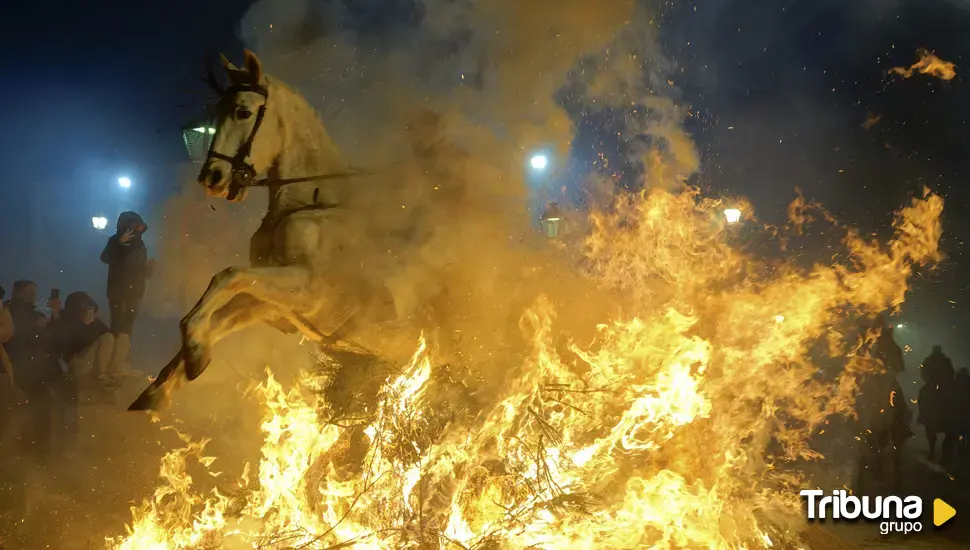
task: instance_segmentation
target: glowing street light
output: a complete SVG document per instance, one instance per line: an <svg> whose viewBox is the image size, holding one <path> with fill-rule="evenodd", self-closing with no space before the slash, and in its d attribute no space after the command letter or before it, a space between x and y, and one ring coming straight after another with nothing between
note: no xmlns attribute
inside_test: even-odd
<svg viewBox="0 0 970 550"><path fill-rule="evenodd" d="M119 186L126 189L131 187L132 183L131 179L127 177L120 177L119 176L118 181Z"/></svg>
<svg viewBox="0 0 970 550"><path fill-rule="evenodd" d="M213 126L211 113L206 113L201 116L194 118L183 125L181 130L184 144L190 160L195 163L200 163L204 161L206 156L217 129Z"/></svg>
<svg viewBox="0 0 970 550"><path fill-rule="evenodd" d="M896 325L897 330L898 329L902 329L905 328L905 324L901 323L900 323Z"/></svg>
<svg viewBox="0 0 970 550"><path fill-rule="evenodd" d="M545 170L548 165L548 157L542 154L537 154L531 157L530 162L532 169L539 171Z"/></svg>
<svg viewBox="0 0 970 550"><path fill-rule="evenodd" d="M741 210L734 208L729 208L724 210L724 215L728 224L735 224L739 222L741 217Z"/></svg>
<svg viewBox="0 0 970 550"><path fill-rule="evenodd" d="M92 224L95 229L99 230L105 230L107 226L108 222L107 218L100 216L96 217L92 217Z"/></svg>

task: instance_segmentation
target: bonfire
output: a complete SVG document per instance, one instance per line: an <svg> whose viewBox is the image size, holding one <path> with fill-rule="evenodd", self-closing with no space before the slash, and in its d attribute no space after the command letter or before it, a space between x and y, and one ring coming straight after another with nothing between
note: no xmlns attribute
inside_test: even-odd
<svg viewBox="0 0 970 550"><path fill-rule="evenodd" d="M209 489L186 473L187 460L209 465L204 441L190 441L164 458L157 491L135 509L126 535L107 540L110 548L139 550L180 548L533 548L560 549L797 547L798 490L816 486L797 465L825 458L811 443L829 419L853 414L856 380L879 365L862 362L826 378L808 351L849 311L890 312L902 304L914 268L937 261L942 199L928 193L897 213L894 237L886 244L870 241L843 227L844 261L807 267L754 257L733 240L720 203L689 189L675 193L657 190L621 197L608 211L591 214L589 232L578 246L590 283L624 295L623 312L599 325L594 341L575 341L560 333L555 307L539 295L519 323L532 345L518 363L494 367L506 379L499 394L473 400L467 396L476 376L436 362L434 341L420 339L409 364L385 366L368 402L351 415L339 401L341 358L321 357L330 367L306 374L299 386L286 390L269 371L257 391L264 408L262 458L252 477L247 467L233 492ZM794 232L818 210L800 201L790 210ZM859 334L846 334L834 350L852 349Z"/></svg>

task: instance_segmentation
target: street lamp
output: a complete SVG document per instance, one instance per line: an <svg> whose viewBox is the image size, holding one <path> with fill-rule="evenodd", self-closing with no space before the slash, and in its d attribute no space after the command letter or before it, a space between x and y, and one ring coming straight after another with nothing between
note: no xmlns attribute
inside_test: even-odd
<svg viewBox="0 0 970 550"><path fill-rule="evenodd" d="M742 214L740 210L735 208L729 208L725 209L723 213L728 224L735 224L739 222Z"/></svg>
<svg viewBox="0 0 970 550"><path fill-rule="evenodd" d="M541 171L545 170L548 165L548 157L543 154L534 154L530 160L530 164L531 168L537 171Z"/></svg>
<svg viewBox="0 0 970 550"><path fill-rule="evenodd" d="M106 229L108 222L107 218L100 216L92 217L92 224L95 229L100 231Z"/></svg>
<svg viewBox="0 0 970 550"><path fill-rule="evenodd" d="M131 187L132 183L131 179L127 177L120 177L119 176L118 181L119 186L126 189Z"/></svg>
<svg viewBox="0 0 970 550"><path fill-rule="evenodd" d="M211 121L211 117L205 115L190 121L182 127L182 135L184 144L190 160L194 163L200 163L204 161L207 155L211 142L214 137L216 130Z"/></svg>
<svg viewBox="0 0 970 550"><path fill-rule="evenodd" d="M562 216L560 211L556 202L549 202L540 218L540 220L547 237L553 239L557 237L559 232Z"/></svg>

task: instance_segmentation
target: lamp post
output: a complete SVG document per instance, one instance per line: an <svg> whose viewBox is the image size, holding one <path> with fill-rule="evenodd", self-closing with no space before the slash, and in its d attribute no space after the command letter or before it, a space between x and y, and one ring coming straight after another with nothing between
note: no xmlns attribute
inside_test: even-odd
<svg viewBox="0 0 970 550"><path fill-rule="evenodd" d="M542 153L533 155L530 159L530 165L532 169L537 171L541 171L545 170L548 165L548 157Z"/></svg>
<svg viewBox="0 0 970 550"><path fill-rule="evenodd" d="M551 239L557 238L560 230L560 223L562 219L562 215L556 202L549 202L540 218L540 222L547 237Z"/></svg>
<svg viewBox="0 0 970 550"><path fill-rule="evenodd" d="M205 159L215 133L215 129L208 117L202 116L190 121L182 127L182 133L183 141L187 151L189 159L194 163L201 163Z"/></svg>

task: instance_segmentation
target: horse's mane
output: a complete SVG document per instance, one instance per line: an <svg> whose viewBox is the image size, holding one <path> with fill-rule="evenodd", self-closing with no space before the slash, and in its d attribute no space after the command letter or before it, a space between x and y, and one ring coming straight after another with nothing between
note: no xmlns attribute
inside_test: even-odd
<svg viewBox="0 0 970 550"><path fill-rule="evenodd" d="M306 154L299 158L306 167L324 171L320 173L341 171L345 165L340 152L333 141L318 112L301 93L277 77L265 76L269 93L269 100L279 112L278 118L282 124L288 124L283 129L289 142L283 142L288 145L299 143L300 147L293 149L302 149Z"/></svg>

